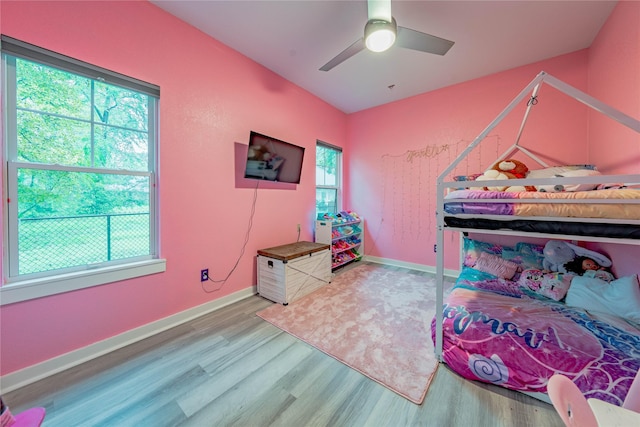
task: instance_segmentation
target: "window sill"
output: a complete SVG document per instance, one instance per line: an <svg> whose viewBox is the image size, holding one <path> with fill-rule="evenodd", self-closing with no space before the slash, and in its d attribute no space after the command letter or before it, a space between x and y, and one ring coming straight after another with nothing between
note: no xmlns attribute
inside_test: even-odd
<svg viewBox="0 0 640 427"><path fill-rule="evenodd" d="M166 271L166 259L155 259L114 266L37 279L28 280L4 285L0 288L0 305L6 305L28 300L86 288L162 272Z"/></svg>

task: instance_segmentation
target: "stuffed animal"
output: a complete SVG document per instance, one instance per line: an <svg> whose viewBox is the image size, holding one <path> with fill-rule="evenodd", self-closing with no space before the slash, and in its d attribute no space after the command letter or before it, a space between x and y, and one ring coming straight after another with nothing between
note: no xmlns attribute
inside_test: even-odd
<svg viewBox="0 0 640 427"><path fill-rule="evenodd" d="M543 268L546 270L556 272L566 272L564 265L568 262L572 261L575 257L575 252L567 245L563 241L551 240L545 244L543 251L544 258L543 259Z"/></svg>
<svg viewBox="0 0 640 427"><path fill-rule="evenodd" d="M504 180L511 179L513 178L506 174L493 169L489 169L481 175L476 178L475 181L499 180ZM493 191L503 191L509 186L496 186L488 187L486 186L482 189Z"/></svg>
<svg viewBox="0 0 640 427"><path fill-rule="evenodd" d="M529 169L525 164L517 160L513 159L507 159L496 163L492 168L493 169L500 171L504 173L511 174L515 178L521 179L526 177Z"/></svg>
<svg viewBox="0 0 640 427"><path fill-rule="evenodd" d="M475 179L478 181L516 179L525 178L528 172L528 167L523 163L514 159L507 159L493 164L492 168L486 171ZM531 186L507 186L484 187L485 190L498 191L512 191L516 192L521 191L535 191L535 187Z"/></svg>
<svg viewBox="0 0 640 427"><path fill-rule="evenodd" d="M579 257L586 257L596 261L601 267L610 267L612 264L610 259L604 255L594 251L562 241L550 240L545 245L543 252L543 269L551 271L555 271L563 273L569 273L564 265Z"/></svg>

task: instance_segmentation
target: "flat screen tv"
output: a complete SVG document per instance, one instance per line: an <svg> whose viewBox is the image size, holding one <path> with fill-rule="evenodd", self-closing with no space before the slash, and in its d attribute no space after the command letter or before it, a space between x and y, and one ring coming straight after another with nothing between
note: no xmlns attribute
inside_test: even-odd
<svg viewBox="0 0 640 427"><path fill-rule="evenodd" d="M299 184L301 176L304 153L305 148L274 138L252 131L251 130L245 170L245 178L249 178L279 182Z"/></svg>

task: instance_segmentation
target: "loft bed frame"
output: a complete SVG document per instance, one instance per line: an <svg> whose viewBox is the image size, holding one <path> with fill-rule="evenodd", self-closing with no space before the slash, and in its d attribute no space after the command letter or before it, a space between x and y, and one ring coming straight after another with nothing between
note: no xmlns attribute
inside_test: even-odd
<svg viewBox="0 0 640 427"><path fill-rule="evenodd" d="M446 181L455 168L525 97L530 96L515 142L497 160L508 158L517 152L521 152L543 167L549 166L525 147L518 144L532 108L537 102L538 92L542 84L547 84L593 109L607 116L640 134L640 122L550 75L543 71L536 76L507 106L437 178L437 206L436 301L437 307L442 307L444 302L444 231L499 235L527 236L531 237L618 243L640 246L640 238L634 239L590 236L577 234L561 234L541 232L516 231L506 227L493 229L446 225L444 216L462 218L475 217L479 215L451 214L445 212L445 195L448 191L462 187L478 187L474 181ZM632 187L640 185L640 173L627 175L600 175L585 177L564 177L481 181L484 186L502 186L513 185L520 186L554 184L596 184L616 182ZM481 215L485 219L498 221L513 220L524 220L569 223L581 223L631 225L640 230L640 220L629 220L594 218L560 217L506 217L502 215ZM503 199L498 202L539 203L579 203L636 204L640 210L640 199L625 200L605 199L562 199L558 200L534 199ZM442 363L443 339L443 314L439 311L436 316L436 336L435 349L436 357ZM491 204L492 200L473 200ZM461 201L458 199L450 199L449 201Z"/></svg>

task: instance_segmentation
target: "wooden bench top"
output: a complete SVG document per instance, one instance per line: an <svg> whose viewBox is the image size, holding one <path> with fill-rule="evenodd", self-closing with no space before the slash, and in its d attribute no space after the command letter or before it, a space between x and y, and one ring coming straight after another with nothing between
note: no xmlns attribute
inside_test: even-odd
<svg viewBox="0 0 640 427"><path fill-rule="evenodd" d="M326 244L302 241L303 242L298 242L269 248L258 250L258 254L264 256L284 261L286 261L330 248L330 245Z"/></svg>

